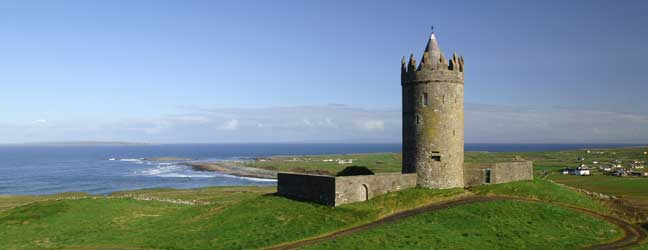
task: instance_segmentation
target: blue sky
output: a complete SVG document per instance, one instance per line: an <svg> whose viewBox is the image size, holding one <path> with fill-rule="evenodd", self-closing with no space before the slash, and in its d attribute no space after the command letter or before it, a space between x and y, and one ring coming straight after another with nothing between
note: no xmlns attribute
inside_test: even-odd
<svg viewBox="0 0 648 250"><path fill-rule="evenodd" d="M432 24L446 56L456 51L466 57L466 142L648 142L648 71L644 70L648 49L648 1L593 1L4 1L0 2L0 142L66 141L71 140L111 140L157 142L248 142L299 141L400 142L400 59L412 53L420 57Z"/></svg>

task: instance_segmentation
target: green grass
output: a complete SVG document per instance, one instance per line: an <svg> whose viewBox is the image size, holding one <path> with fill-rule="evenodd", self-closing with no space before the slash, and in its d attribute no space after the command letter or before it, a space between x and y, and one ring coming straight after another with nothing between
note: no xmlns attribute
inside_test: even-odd
<svg viewBox="0 0 648 250"><path fill-rule="evenodd" d="M37 202L11 209L0 213L0 243L4 249L70 249L91 249L101 247L160 249L252 249L313 236L370 221L390 213L457 196L464 193L463 189L445 190L412 189L377 197L366 203L351 204L334 208L303 202L299 202L268 194L268 188L242 187L210 188L190 190L145 190L118 193L111 198L96 197L84 199ZM125 198L113 198L128 195L174 199L183 197L189 200L205 196L212 204L199 206L183 205L154 201L141 201Z"/></svg>
<svg viewBox="0 0 648 250"><path fill-rule="evenodd" d="M41 201L61 199L73 197L89 197L88 193L60 193L62 194L48 195L37 196L27 195L0 195L0 212L19 206Z"/></svg>
<svg viewBox="0 0 648 250"><path fill-rule="evenodd" d="M574 187L617 196L635 196L648 198L648 178L630 177L625 177L623 178L612 176L598 174L584 177L556 174L552 174L548 179Z"/></svg>
<svg viewBox="0 0 648 250"><path fill-rule="evenodd" d="M515 196L535 199L549 202L553 202L577 206L604 213L609 213L609 208L605 203L592 199L584 194L569 190L548 181L539 179L536 179L532 181L521 181L503 184L493 185L484 185L471 188L474 193L482 195L494 195Z"/></svg>
<svg viewBox="0 0 648 250"><path fill-rule="evenodd" d="M615 239L622 235L621 231L614 225L604 221L592 218L574 211L551 205L517 201L498 201L465 205L415 216L393 224L385 224L377 228L317 245L305 247L304 249L458 249L575 249L590 245Z"/></svg>
<svg viewBox="0 0 648 250"><path fill-rule="evenodd" d="M333 174L337 173L346 167L355 165L360 166L368 166L374 173L397 172L401 172L402 155L395 153L378 153L376 154L359 154L337 155L296 156L291 156L273 157L268 161L263 162L259 161L246 163L244 165L249 167L253 167L284 171L294 171L298 169L311 170L323 170ZM353 159L353 164L339 164L336 162L323 162L327 159Z"/></svg>
<svg viewBox="0 0 648 250"><path fill-rule="evenodd" d="M254 249L285 242L290 242L331 232L372 221L392 213L466 195L472 192L462 189L437 190L413 188L376 197L367 202L343 205L335 208L291 200L273 195L274 188L264 187L215 187L188 190L156 189L122 192L106 197L95 197L79 199L38 201L0 212L0 245L5 249L93 249L103 247L113 247L127 249ZM470 191L479 195L505 195L535 198L576 205L603 212L604 206L580 194L560 187L547 181L537 180L479 187ZM183 205L157 201L142 201L122 197L142 197L177 200L197 200L210 203L206 205ZM9 204L8 200L13 202L11 197L1 197L0 204ZM547 220L555 220L553 213L545 214ZM527 224L520 224L515 230L524 230ZM484 237L493 237L494 232L486 231ZM502 212L516 213L510 209ZM58 198L49 195L48 199ZM574 222L578 228L582 225ZM453 230L444 233L452 234Z"/></svg>

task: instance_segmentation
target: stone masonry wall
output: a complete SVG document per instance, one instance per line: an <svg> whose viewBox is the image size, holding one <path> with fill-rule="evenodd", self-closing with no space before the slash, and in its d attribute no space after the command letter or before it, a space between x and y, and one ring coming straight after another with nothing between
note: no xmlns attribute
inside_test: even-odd
<svg viewBox="0 0 648 250"><path fill-rule="evenodd" d="M464 176L465 186L476 186L485 184L485 178L486 170L490 168L491 174L491 182L488 184L493 184L504 183L522 180L532 180L533 176L532 161L513 161L515 162L491 163L464 163Z"/></svg>
<svg viewBox="0 0 648 250"><path fill-rule="evenodd" d="M349 203L365 201L375 196L416 186L416 174L386 173L382 174L338 177L335 178L335 206Z"/></svg>
<svg viewBox="0 0 648 250"><path fill-rule="evenodd" d="M331 176L315 175L291 173L279 173L277 185L279 195L299 200L305 200L325 205L334 206L335 204L335 188L336 184L335 177Z"/></svg>
<svg viewBox="0 0 648 250"><path fill-rule="evenodd" d="M402 85L403 117L403 173L418 173L419 180L417 185L428 188L445 188L462 187L464 183L463 176L464 146L464 89L463 80L460 73L446 70L439 70L430 72L420 71L413 72L416 80L415 82L404 81Z"/></svg>

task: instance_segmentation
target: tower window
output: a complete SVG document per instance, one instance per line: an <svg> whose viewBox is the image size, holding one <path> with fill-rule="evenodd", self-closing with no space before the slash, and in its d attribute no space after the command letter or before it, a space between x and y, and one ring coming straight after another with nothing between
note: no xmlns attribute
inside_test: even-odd
<svg viewBox="0 0 648 250"><path fill-rule="evenodd" d="M428 93L423 93L422 101L423 105L423 106L427 106L428 104Z"/></svg>
<svg viewBox="0 0 648 250"><path fill-rule="evenodd" d="M432 154L431 156L431 160L436 161L441 161L441 156L439 151L432 151L431 154Z"/></svg>
<svg viewBox="0 0 648 250"><path fill-rule="evenodd" d="M420 124L421 123L421 119L420 115L417 114L415 117L416 121L416 124Z"/></svg>
<svg viewBox="0 0 648 250"><path fill-rule="evenodd" d="M442 103L445 104L445 96L446 95L442 96Z"/></svg>

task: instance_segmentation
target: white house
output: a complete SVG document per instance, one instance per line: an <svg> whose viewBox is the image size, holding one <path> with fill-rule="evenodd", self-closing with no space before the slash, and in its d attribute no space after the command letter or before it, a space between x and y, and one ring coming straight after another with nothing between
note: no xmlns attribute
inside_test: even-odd
<svg viewBox="0 0 648 250"><path fill-rule="evenodd" d="M570 173L570 169L566 168L562 170L562 174L565 175L571 174Z"/></svg>
<svg viewBox="0 0 648 250"><path fill-rule="evenodd" d="M575 169L573 170L573 174L577 176L589 176L590 174L590 170L588 169L582 168L580 169Z"/></svg>

